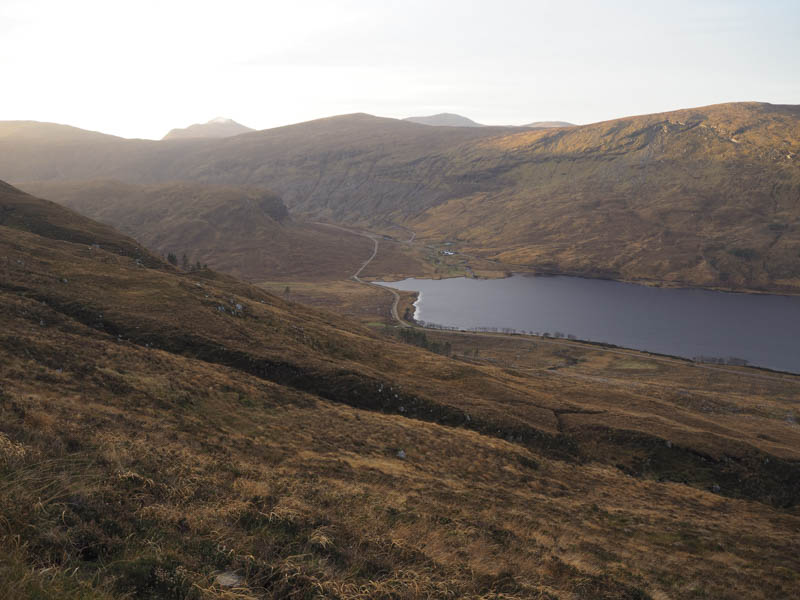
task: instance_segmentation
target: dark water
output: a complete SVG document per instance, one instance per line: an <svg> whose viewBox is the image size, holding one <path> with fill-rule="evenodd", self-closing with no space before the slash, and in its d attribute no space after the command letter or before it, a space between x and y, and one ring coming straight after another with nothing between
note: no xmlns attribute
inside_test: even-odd
<svg viewBox="0 0 800 600"><path fill-rule="evenodd" d="M472 329L484 327L542 333L573 335L580 339L610 343L615 345L690 358L698 357L735 358L747 360L750 364L800 374L800 297L725 293L703 290L656 288L610 281L560 276L556 277L515 276L506 279L488 280L459 278L439 280L410 279L383 284L397 289L419 291L420 295L415 316L416 320L464 329Z"/></svg>

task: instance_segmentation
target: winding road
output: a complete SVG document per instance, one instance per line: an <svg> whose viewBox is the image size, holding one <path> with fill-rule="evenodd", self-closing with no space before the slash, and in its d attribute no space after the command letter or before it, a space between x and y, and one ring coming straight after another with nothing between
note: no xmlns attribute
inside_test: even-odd
<svg viewBox="0 0 800 600"><path fill-rule="evenodd" d="M402 327L411 327L411 325L399 317L398 308L400 297L397 291L391 288L379 285L369 281L365 281L360 278L360 275L363 271L372 261L378 253L380 236L376 234L354 230L332 224L320 222L315 222L315 224L322 225L335 228L348 233L365 237L373 241L374 247L371 256L349 277L356 282L389 292L393 297L393 301L390 309L392 318ZM410 239L403 243L412 243L416 234L412 231L412 235Z"/></svg>

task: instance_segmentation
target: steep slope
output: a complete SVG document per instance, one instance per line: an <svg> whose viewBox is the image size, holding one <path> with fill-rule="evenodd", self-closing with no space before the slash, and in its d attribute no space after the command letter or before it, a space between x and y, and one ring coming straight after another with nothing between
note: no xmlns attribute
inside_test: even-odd
<svg viewBox="0 0 800 600"><path fill-rule="evenodd" d="M127 140L107 136L98 141L43 142L33 143L12 137L0 137L0 176L17 182L52 180L84 180L111 178L130 183L148 183L184 180L224 184L264 186L279 194L292 211L312 212L318 217L343 219L357 214L368 217L398 210L421 210L453 194L442 180L442 153L465 142L510 132L514 128L438 128L362 114L354 114L313 121L217 140L202 139L165 141Z"/></svg>
<svg viewBox="0 0 800 600"><path fill-rule="evenodd" d="M176 128L171 130L164 136L163 140L208 138L223 138L230 137L254 131L256 131L231 119L218 117L202 124L194 124L184 128Z"/></svg>
<svg viewBox="0 0 800 600"><path fill-rule="evenodd" d="M162 255L175 254L180 260L185 254L191 266L199 263L235 276L254 281L294 278L345 280L369 251L370 241L334 229L293 221L281 199L267 190L250 187L186 183L174 183L145 186L102 180L86 182L43 182L24 184L25 188L36 195L53 199L91 218L113 226L138 240L145 246Z"/></svg>
<svg viewBox="0 0 800 600"><path fill-rule="evenodd" d="M513 263L534 264L546 270L738 289L800 290L800 168L800 107L746 103L708 107L625 119L566 129L526 132L476 144L452 157L452 162L461 165L459 178L474 182L475 192L436 207L414 223L420 234L463 240L465 249Z"/></svg>
<svg viewBox="0 0 800 600"><path fill-rule="evenodd" d="M124 256L130 257L138 262L148 266L153 266L161 263L158 259L132 239L123 236L113 229L84 217L53 202L36 198L0 180L0 226L29 232L43 237L68 241L72 243L93 246Z"/></svg>
<svg viewBox="0 0 800 600"><path fill-rule="evenodd" d="M318 120L228 139L213 147L199 148L185 160L181 170L185 179L227 183L243 183L265 185L279 194L293 212L313 214L316 218L344 220L356 217L369 219L394 213L421 211L455 193L443 178L446 172L442 154L471 140L483 139L509 132L511 128L439 128L361 114Z"/></svg>
<svg viewBox="0 0 800 600"><path fill-rule="evenodd" d="M69 240L76 230L101 227L73 214L60 230L46 229L53 218L35 198L4 187L20 219L0 229L0 588L12 598L171 598L366 597L645 598L693 593L722 598L788 597L795 584L797 531L800 471L798 433L781 419L797 392L775 394L770 381L733 380L732 385L752 387L761 405L714 403L713 415L703 413L713 395L610 391L593 383L561 384L552 379L457 361L379 337L337 316L294 305L214 272L180 273L161 262L145 267L134 258ZM745 575L731 580L728 565L736 564ZM117 234L116 246L130 242Z"/></svg>
<svg viewBox="0 0 800 600"><path fill-rule="evenodd" d="M484 126L466 117L451 113L441 113L435 115L410 117L403 119L406 121L425 125L434 126L467 127L482 127Z"/></svg>

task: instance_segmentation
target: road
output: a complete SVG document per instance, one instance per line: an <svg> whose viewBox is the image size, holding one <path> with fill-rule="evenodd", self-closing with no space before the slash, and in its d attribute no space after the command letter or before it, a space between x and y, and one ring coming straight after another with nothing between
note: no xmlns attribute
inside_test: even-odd
<svg viewBox="0 0 800 600"><path fill-rule="evenodd" d="M351 234L365 237L373 241L374 246L371 256L351 275L351 279L359 283L383 290L390 293L393 297L393 301L390 310L392 318L402 327L412 327L409 323L400 318L398 311L398 307L400 300L400 296L396 290L369 281L365 281L360 278L360 275L363 271L374 259L378 254L380 236L372 233L354 230L332 224L319 222L314 223L338 229ZM411 238L403 243L412 243L415 237L414 231Z"/></svg>

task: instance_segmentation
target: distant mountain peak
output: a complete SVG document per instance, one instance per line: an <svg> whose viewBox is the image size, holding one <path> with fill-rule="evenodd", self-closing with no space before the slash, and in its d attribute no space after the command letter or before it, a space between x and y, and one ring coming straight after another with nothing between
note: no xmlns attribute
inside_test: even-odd
<svg viewBox="0 0 800 600"><path fill-rule="evenodd" d="M440 113L435 115L410 117L403 120L407 121L432 126L470 127L483 127L484 125L478 123L466 117L452 113Z"/></svg>
<svg viewBox="0 0 800 600"><path fill-rule="evenodd" d="M255 130L238 123L230 118L220 117L216 117L205 123L201 124L193 124L186 128L179 128L173 129L164 136L163 140L184 139L211 138L221 138L230 137L250 132Z"/></svg>
<svg viewBox="0 0 800 600"><path fill-rule="evenodd" d="M563 127L575 127L575 124L563 121L538 121L530 123L521 126L530 128L541 129Z"/></svg>

